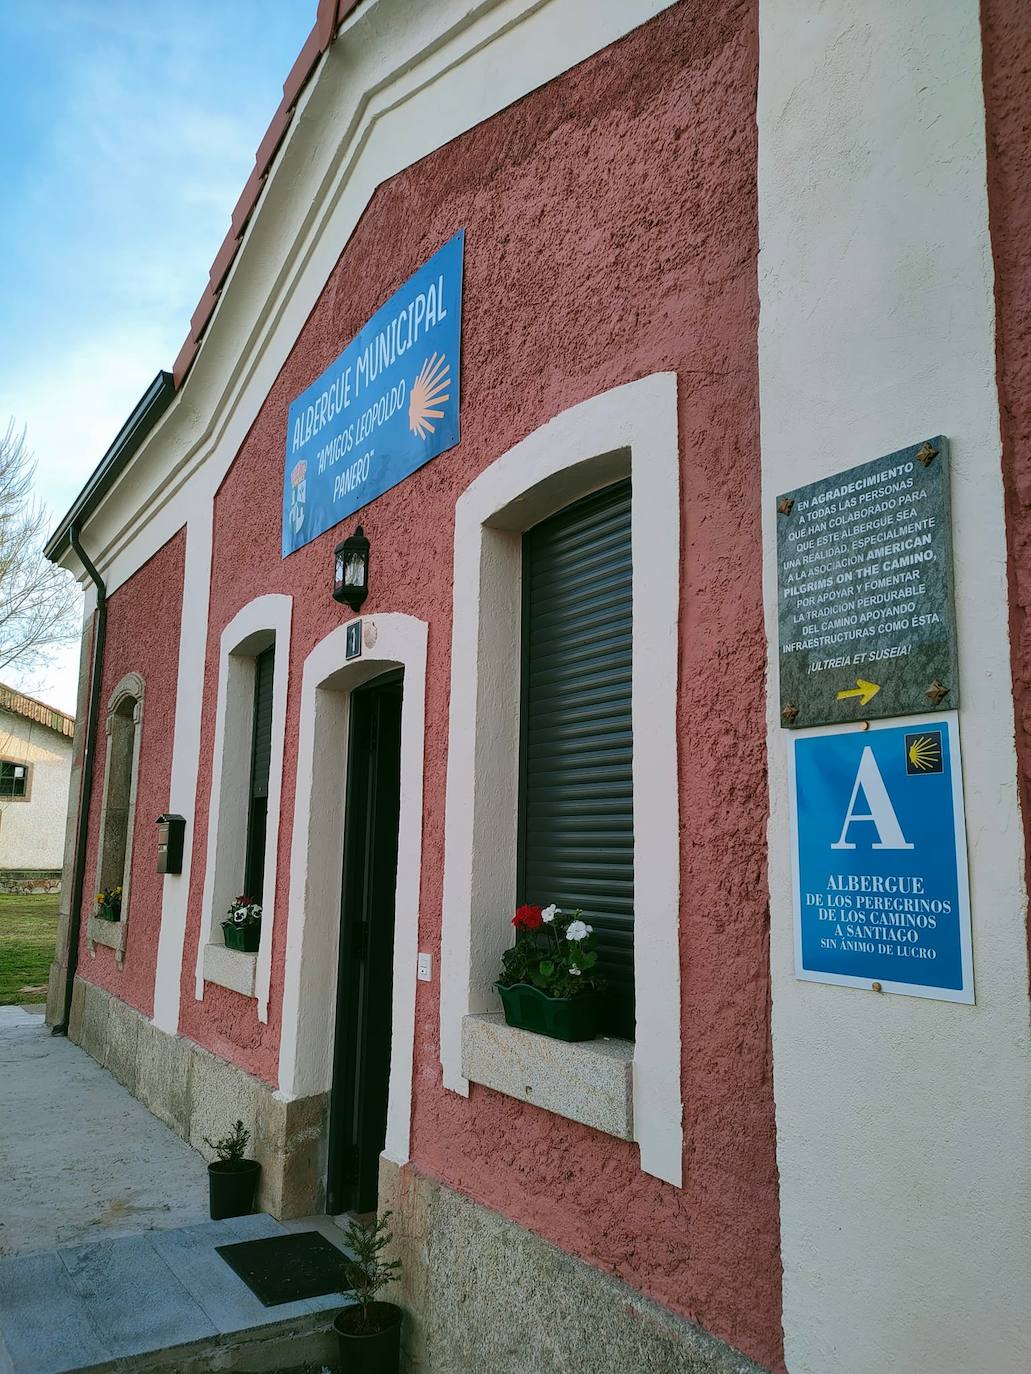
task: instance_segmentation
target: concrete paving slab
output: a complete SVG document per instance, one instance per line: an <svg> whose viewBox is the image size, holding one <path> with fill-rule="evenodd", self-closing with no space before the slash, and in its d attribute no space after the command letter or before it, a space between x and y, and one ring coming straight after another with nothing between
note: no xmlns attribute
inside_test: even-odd
<svg viewBox="0 0 1031 1374"><path fill-rule="evenodd" d="M90 1321L80 1295L57 1252L42 1255L22 1256L0 1261L0 1349L6 1349L8 1368L15 1374L55 1374L111 1359L112 1353Z"/></svg>
<svg viewBox="0 0 1031 1374"><path fill-rule="evenodd" d="M200 1368L198 1351L209 1350L220 1359L234 1337L253 1341L262 1332L316 1331L319 1318L355 1301L338 1293L266 1308L216 1252L217 1245L287 1233L287 1228L263 1213L245 1217L117 1239L0 1261L0 1374L65 1374L85 1368L136 1369L136 1360L169 1359L174 1366L176 1350L191 1351L189 1369ZM309 1223L326 1222L325 1218L308 1218Z"/></svg>
<svg viewBox="0 0 1031 1374"><path fill-rule="evenodd" d="M20 1006L0 1006L0 1030L11 1028L18 1028L39 1027L39 1020L24 1008Z"/></svg>
<svg viewBox="0 0 1031 1374"><path fill-rule="evenodd" d="M4 1086L4 1108L0 1115L0 1256L44 1251L89 1239L135 1234L157 1228L191 1225L208 1219L206 1161L157 1119L83 1051L63 1037L53 1037L38 1018L18 1007L0 1008L0 1081Z"/></svg>
<svg viewBox="0 0 1031 1374"><path fill-rule="evenodd" d="M215 1223L154 1234L151 1240L175 1274L203 1308L218 1330L225 1333L245 1330L345 1305L340 1295L330 1295L269 1307L264 1306L243 1281L216 1251L216 1246L288 1233L283 1226L264 1213Z"/></svg>
<svg viewBox="0 0 1031 1374"><path fill-rule="evenodd" d="M269 1318L270 1312L216 1251L215 1246L283 1234L283 1228L272 1218L263 1213L251 1217L207 1223L199 1226L155 1233L152 1239L155 1248L179 1280L203 1309L218 1331L225 1333L264 1324ZM285 1318L309 1311L308 1304L296 1303L276 1309L276 1314Z"/></svg>
<svg viewBox="0 0 1031 1374"><path fill-rule="evenodd" d="M147 1236L135 1236L65 1249L57 1252L81 1299L86 1319L115 1357L124 1357L165 1349L218 1334L215 1327L201 1306L175 1276Z"/></svg>
<svg viewBox="0 0 1031 1374"><path fill-rule="evenodd" d="M38 1016L17 1007L0 1009L0 1077L6 1093L0 1118L0 1257L0 1319L0 1374L63 1374L86 1367L125 1370L142 1363L171 1370L223 1367L230 1348L295 1349L298 1341L329 1350L325 1314L353 1300L334 1294L266 1309L215 1250L215 1245L314 1228L342 1246L342 1232L329 1217L304 1218L285 1227L264 1213L215 1223L208 1220L206 1161L157 1119L104 1069L64 1037L52 1037Z"/></svg>

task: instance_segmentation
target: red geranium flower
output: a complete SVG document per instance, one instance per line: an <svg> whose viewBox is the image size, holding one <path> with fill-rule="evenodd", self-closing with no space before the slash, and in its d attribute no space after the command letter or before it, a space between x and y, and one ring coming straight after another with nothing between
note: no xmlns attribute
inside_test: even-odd
<svg viewBox="0 0 1031 1374"><path fill-rule="evenodd" d="M541 927L543 923L541 906L527 904L519 907L511 923L519 928L532 931Z"/></svg>

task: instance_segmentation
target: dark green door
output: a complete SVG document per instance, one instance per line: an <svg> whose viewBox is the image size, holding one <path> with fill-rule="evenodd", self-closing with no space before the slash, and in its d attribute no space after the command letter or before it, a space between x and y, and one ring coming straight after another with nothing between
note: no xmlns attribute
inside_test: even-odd
<svg viewBox="0 0 1031 1374"><path fill-rule="evenodd" d="M327 1197L329 1211L373 1212L377 1203L378 1160L385 1140L390 1055L394 912L398 836L402 673L391 673L351 692L342 897Z"/></svg>

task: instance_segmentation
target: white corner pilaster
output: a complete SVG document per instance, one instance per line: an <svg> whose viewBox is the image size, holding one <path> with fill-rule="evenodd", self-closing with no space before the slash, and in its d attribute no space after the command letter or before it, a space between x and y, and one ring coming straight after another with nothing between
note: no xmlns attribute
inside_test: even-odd
<svg viewBox="0 0 1031 1374"><path fill-rule="evenodd" d="M182 874L166 876L163 883L162 914L155 973L153 1025L172 1035L178 1032L182 970L192 861L211 572L213 493L201 493L187 523L171 777L169 785L169 813L184 815L186 822Z"/></svg>
<svg viewBox="0 0 1031 1374"><path fill-rule="evenodd" d="M781 1204L785 1361L792 1374L969 1371L1024 1374L1031 1360L1031 1150L1031 1072L1023 834L1017 803L991 261L978 0L873 0L859 7L851 0L760 0L759 165L759 345L766 624L771 656L768 684L769 822L773 1051ZM794 979L786 736L778 717L775 497L780 493L939 433L949 435L952 457L955 569L976 1006L860 991Z"/></svg>

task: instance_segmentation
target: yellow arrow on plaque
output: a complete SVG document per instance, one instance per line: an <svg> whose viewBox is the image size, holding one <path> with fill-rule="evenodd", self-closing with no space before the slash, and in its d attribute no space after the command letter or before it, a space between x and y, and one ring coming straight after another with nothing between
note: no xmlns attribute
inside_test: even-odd
<svg viewBox="0 0 1031 1374"><path fill-rule="evenodd" d="M880 690L880 686L857 677L857 688L840 691L836 694L839 701L850 698L859 698L859 705L865 707Z"/></svg>

